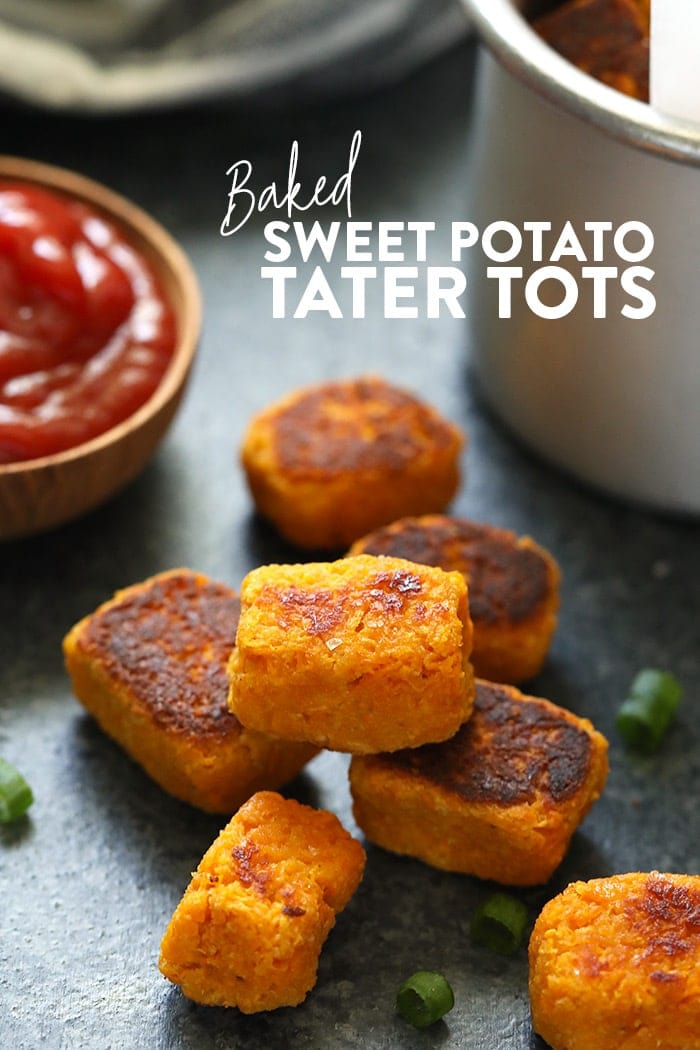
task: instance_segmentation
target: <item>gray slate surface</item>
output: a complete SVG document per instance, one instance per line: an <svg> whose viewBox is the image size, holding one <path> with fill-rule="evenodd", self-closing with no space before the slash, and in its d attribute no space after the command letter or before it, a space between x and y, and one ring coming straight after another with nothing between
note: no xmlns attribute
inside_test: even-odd
<svg viewBox="0 0 700 1050"><path fill-rule="evenodd" d="M284 175L289 139L301 138L303 168L310 176L340 168L355 126L366 132L355 197L358 217L450 220L468 215L468 104L470 52L464 48L390 92L329 109L277 112L214 107L149 117L88 122L8 110L3 117L3 148L77 168L104 180L154 213L183 241L201 277L206 309L205 335L186 404L161 451L142 477L111 504L54 534L0 547L0 753L23 768L38 796L29 818L0 832L0 1046L13 1050L41 1047L82 1050L404 1047L524 1050L544 1046L530 1033L525 952L506 960L472 948L467 934L470 915L493 887L469 878L445 875L370 847L365 882L331 935L321 960L318 986L302 1007L250 1018L189 1003L157 973L159 939L192 870L222 823L166 796L103 735L72 698L60 656L60 639L71 624L120 587L171 566L189 565L235 586L254 565L296 556L254 517L234 456L250 413L289 388L322 377L378 370L424 393L470 433L465 482L455 512L532 534L552 549L564 569L563 610L550 662L531 689L590 717L611 740L611 776L604 796L576 835L569 855L549 886L522 893L533 919L543 902L571 880L633 869L700 871L698 728L700 560L697 525L659 518L607 501L552 471L517 446L480 404L467 373L467 325L455 321L335 322L319 318L284 324L270 320L269 289L258 278L262 242L260 224L225 242L217 236L226 193L225 168L243 155L253 158L260 183ZM686 683L687 700L660 756L644 760L627 754L615 739L614 712L635 672L642 665L670 668ZM419 966L443 970L454 986L457 1004L446 1023L416 1034L393 1015L397 984ZM333 808L352 829L344 757L325 754L289 789L297 798Z"/></svg>

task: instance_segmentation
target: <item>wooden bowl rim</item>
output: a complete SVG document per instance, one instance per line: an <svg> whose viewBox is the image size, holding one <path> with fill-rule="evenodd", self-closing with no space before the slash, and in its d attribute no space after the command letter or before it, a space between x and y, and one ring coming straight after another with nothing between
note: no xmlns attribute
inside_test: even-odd
<svg viewBox="0 0 700 1050"><path fill-rule="evenodd" d="M174 279L180 306L168 297L177 315L177 337L173 356L159 384L148 400L126 419L88 441L51 455L0 465L0 477L43 470L48 467L54 468L95 453L122 440L127 434L138 429L161 410L178 393L186 378L196 350L201 330L202 304L199 284L191 264L182 248L160 223L129 200L98 182L71 170L26 158L0 154L0 179L14 179L56 190L93 206L118 225L141 251L141 244L149 246L147 254L158 275L167 270Z"/></svg>

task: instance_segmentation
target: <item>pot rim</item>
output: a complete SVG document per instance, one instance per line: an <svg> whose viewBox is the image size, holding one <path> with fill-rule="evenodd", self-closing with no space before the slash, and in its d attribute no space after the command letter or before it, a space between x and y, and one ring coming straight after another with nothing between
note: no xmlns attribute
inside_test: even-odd
<svg viewBox="0 0 700 1050"><path fill-rule="evenodd" d="M684 164L700 165L700 125L666 116L645 103L625 95L587 75L557 53L534 32L510 0L461 0L480 36L504 67L539 95L593 124L614 138L641 149Z"/></svg>

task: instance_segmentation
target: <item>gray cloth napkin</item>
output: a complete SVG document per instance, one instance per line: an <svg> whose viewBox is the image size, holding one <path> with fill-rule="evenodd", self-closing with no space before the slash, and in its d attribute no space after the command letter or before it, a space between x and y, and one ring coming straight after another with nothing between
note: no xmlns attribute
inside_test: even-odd
<svg viewBox="0 0 700 1050"><path fill-rule="evenodd" d="M180 100L219 95L242 96L283 85L296 87L303 94L332 94L393 80L461 38L468 28L459 0L0 0L0 89L43 107L81 111L118 111L166 105Z"/></svg>

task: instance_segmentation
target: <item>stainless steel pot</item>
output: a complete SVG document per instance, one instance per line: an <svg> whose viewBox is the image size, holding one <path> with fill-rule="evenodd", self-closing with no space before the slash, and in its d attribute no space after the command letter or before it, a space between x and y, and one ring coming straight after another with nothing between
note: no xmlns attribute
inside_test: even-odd
<svg viewBox="0 0 700 1050"><path fill-rule="evenodd" d="M537 451L584 480L629 499L673 511L700 513L700 126L670 119L582 74L540 40L510 0L462 0L487 49L480 56L476 84L472 187L469 216L482 230L492 221L550 220L556 232L568 219L579 232L587 220L611 221L615 227L633 218L649 225L656 243L647 264L656 272L650 286L656 299L655 313L643 320L633 320L619 313L626 297L617 287L611 294L606 318L595 318L590 304L582 301L566 316L553 320L535 316L521 295L514 295L511 319L500 319L496 282L486 276L486 263L471 250L468 263L469 313L473 327L473 363L486 396L507 424ZM608 237L604 265L622 266ZM580 276L580 263L570 260L561 264ZM539 265L525 259L525 275Z"/></svg>

